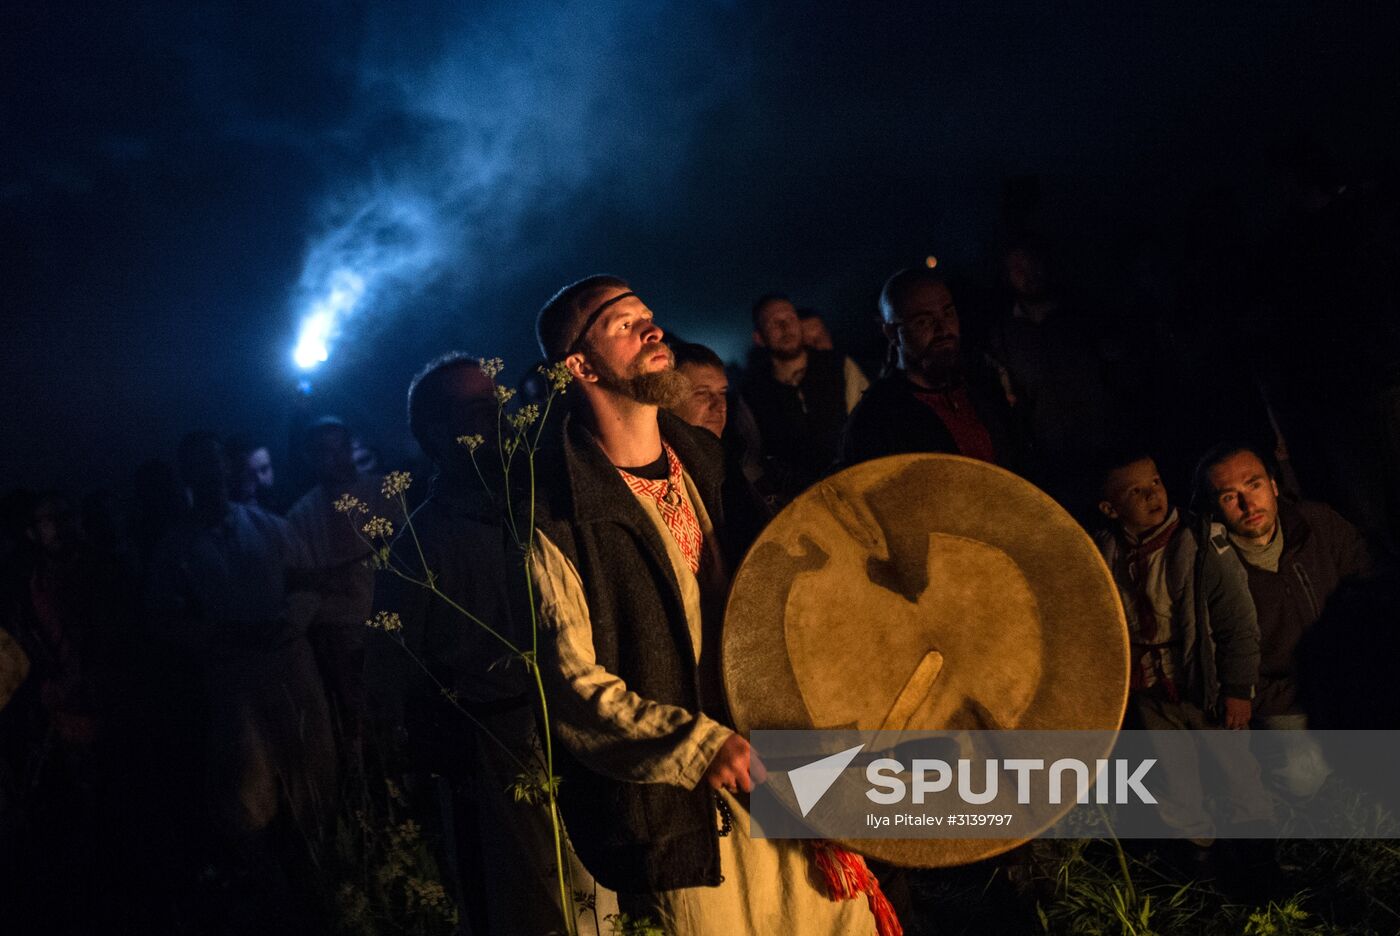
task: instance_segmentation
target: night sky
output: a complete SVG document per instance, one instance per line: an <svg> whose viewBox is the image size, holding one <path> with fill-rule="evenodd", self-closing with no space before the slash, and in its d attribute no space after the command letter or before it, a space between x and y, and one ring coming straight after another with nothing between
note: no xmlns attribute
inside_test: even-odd
<svg viewBox="0 0 1400 936"><path fill-rule="evenodd" d="M563 283L599 270L628 276L667 326L739 360L748 339L749 300L776 288L838 314L837 337L868 348L874 295L890 271L933 252L954 267L974 265L992 244L1003 179L1040 174L1052 223L1091 251L1127 223L1170 230L1180 205L1211 185L1235 190L1257 226L1270 222L1269 152L1292 133L1312 132L1353 162L1394 164L1400 125L1400 58L1393 4L956 4L592 3L296 3L276 11L245 4L132 3L74 4L9 0L0 9L0 230L3 247L0 486L122 487L139 460L172 454L179 435L193 429L252 432L281 445L302 374L291 359L302 320L339 285L355 298L324 363L309 374L315 406L348 415L391 457L412 452L401 412L408 378L430 356L455 348L508 359L511 380L534 358L533 313Z"/></svg>

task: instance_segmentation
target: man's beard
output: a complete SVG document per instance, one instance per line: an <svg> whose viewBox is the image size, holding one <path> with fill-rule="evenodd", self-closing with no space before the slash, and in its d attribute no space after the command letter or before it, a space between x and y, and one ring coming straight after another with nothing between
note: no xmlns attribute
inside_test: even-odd
<svg viewBox="0 0 1400 936"><path fill-rule="evenodd" d="M795 360L801 357L807 349L800 342L790 349L779 349L768 345L766 349L773 359L785 362Z"/></svg>
<svg viewBox="0 0 1400 936"><path fill-rule="evenodd" d="M931 386L937 387L954 385L961 382L963 375L960 342L956 342L951 347L929 348L913 362L913 370Z"/></svg>
<svg viewBox="0 0 1400 936"><path fill-rule="evenodd" d="M613 371L606 363L599 359L595 364L600 386L641 404L656 406L669 409L679 405L689 386L688 381L674 366L674 355L667 349L672 363L665 370L647 373L640 369L657 351L657 347L649 347L642 350L624 372Z"/></svg>

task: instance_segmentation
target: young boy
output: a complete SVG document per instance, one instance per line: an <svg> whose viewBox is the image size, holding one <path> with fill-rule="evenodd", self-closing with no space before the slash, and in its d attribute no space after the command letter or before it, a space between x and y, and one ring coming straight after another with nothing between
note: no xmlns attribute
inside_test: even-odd
<svg viewBox="0 0 1400 936"><path fill-rule="evenodd" d="M1220 524L1207 524L1172 508L1153 458L1135 453L1104 464L1099 509L1111 524L1095 538L1119 589L1129 626L1131 653L1130 693L1125 726L1144 730L1247 728L1259 663L1259 633L1246 575ZM1209 845L1215 829L1202 804L1199 753L1205 753L1220 766L1235 823L1266 821L1273 812L1247 745L1222 735L1218 742L1203 742L1199 752L1194 745L1173 744L1170 755L1159 758L1166 788L1159 798L1163 822L1203 848Z"/></svg>

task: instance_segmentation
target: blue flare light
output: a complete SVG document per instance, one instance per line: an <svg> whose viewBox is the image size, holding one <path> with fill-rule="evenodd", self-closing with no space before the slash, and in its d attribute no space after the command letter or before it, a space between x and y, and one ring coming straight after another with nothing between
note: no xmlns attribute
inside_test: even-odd
<svg viewBox="0 0 1400 936"><path fill-rule="evenodd" d="M297 366L304 370L309 370L328 360L330 345L338 331L339 323L353 312L364 295L365 285L363 277L350 270L341 268L335 271L330 280L325 295L315 302L303 320L298 341L293 352L293 358Z"/></svg>

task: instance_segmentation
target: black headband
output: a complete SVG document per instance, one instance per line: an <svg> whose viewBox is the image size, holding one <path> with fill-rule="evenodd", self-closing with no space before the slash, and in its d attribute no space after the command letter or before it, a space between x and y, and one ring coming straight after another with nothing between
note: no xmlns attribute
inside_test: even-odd
<svg viewBox="0 0 1400 936"><path fill-rule="evenodd" d="M627 291L613 297L599 305L587 318L577 336L565 351L565 357L576 352L580 343L604 311L623 299L636 296L635 292Z"/></svg>

